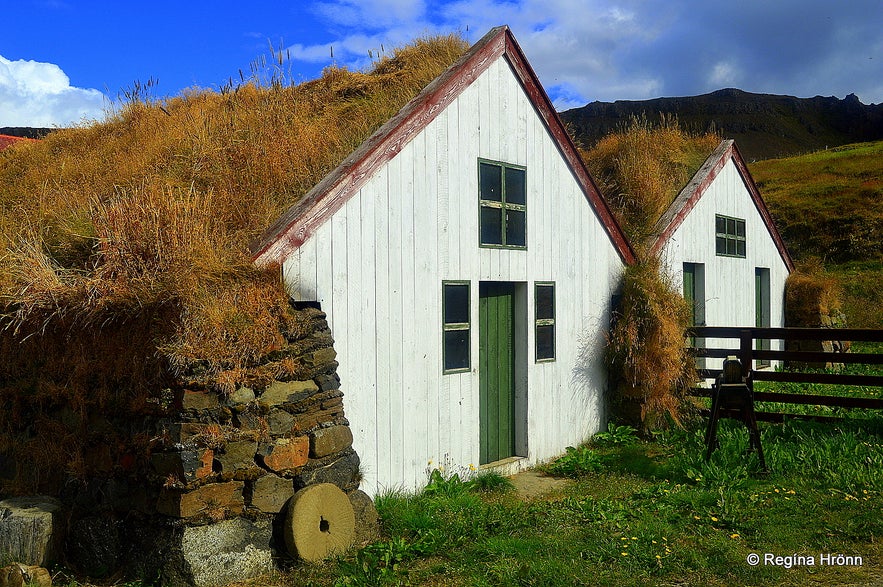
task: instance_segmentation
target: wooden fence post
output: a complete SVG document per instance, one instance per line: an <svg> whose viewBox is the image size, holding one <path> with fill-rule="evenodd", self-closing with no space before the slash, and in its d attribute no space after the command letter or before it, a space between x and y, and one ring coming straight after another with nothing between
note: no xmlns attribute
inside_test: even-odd
<svg viewBox="0 0 883 587"><path fill-rule="evenodd" d="M749 329L740 329L740 360L742 364L743 377L748 378L753 366L752 360L753 338L752 331Z"/></svg>

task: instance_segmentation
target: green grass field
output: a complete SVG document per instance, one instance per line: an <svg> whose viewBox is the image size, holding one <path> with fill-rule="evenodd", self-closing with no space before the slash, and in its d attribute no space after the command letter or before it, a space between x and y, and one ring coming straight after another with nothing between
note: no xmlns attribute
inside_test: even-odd
<svg viewBox="0 0 883 587"><path fill-rule="evenodd" d="M297 567L278 581L290 585L707 585L871 585L883 582L883 516L879 502L883 494L883 417L871 420L847 419L836 425L794 421L762 427L762 439L770 472L761 471L755 454L745 454L747 435L739 423L724 420L719 433L720 447L706 464L702 423L642 442L622 433L617 439L601 438L571 451L550 469L575 479L567 489L538 499L522 500L500 482L467 483L436 473L426 491L417 495L387 495L376 500L383 519L384 540L337 561L311 567ZM753 553L761 557L757 566L747 562ZM853 557L828 560L827 555Z"/></svg>
<svg viewBox="0 0 883 587"><path fill-rule="evenodd" d="M831 275L838 279L843 289L843 308L851 327L883 328L883 163L883 141L849 145L796 157L760 161L750 164L750 170L792 255L797 259L820 258Z"/></svg>

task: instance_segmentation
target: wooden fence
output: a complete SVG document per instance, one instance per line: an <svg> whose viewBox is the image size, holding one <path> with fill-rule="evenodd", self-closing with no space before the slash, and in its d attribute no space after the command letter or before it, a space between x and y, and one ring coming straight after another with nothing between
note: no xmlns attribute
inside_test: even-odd
<svg viewBox="0 0 883 587"><path fill-rule="evenodd" d="M696 357L723 358L736 355L740 360L750 385L755 381L810 383L837 385L883 387L883 376L849 374L817 370L755 368L755 361L782 361L789 365L817 363L883 365L883 353L868 353L771 350L754 348L769 346L758 341L783 340L787 349L787 341L842 341L883 342L883 330L858 329L764 328L712 327L692 327L688 332L693 342L708 339L738 339L738 348L717 348L694 345ZM754 391L755 402L771 402L846 408L883 409L883 399L853 396L847 397L824 395ZM839 419L832 416L792 414L763 411L756 411L757 420L781 422L786 416L826 421ZM700 378L714 378L720 373L719 369L699 369ZM707 388L694 388L693 395L708 397L712 391Z"/></svg>

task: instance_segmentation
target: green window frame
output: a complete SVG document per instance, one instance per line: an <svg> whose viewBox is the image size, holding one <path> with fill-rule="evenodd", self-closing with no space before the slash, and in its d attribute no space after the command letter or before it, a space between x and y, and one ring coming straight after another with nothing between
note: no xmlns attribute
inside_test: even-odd
<svg viewBox="0 0 883 587"><path fill-rule="evenodd" d="M554 282L536 282L534 295L535 307L535 362L551 362L556 360L556 324L555 315L556 295Z"/></svg>
<svg viewBox="0 0 883 587"><path fill-rule="evenodd" d="M715 235L716 255L741 258L746 258L746 224L744 219L737 218L721 215L715 215Z"/></svg>
<svg viewBox="0 0 883 587"><path fill-rule="evenodd" d="M526 167L494 161L478 159L479 183L479 243L481 247L519 249L527 249L527 198Z"/></svg>
<svg viewBox="0 0 883 587"><path fill-rule="evenodd" d="M442 309L443 319L443 370L444 374L470 371L471 366L470 335L471 323L470 310L470 281L443 281Z"/></svg>

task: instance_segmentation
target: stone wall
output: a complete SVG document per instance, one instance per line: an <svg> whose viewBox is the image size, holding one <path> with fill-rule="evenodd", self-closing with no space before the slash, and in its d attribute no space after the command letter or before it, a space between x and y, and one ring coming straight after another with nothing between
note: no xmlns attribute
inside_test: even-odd
<svg viewBox="0 0 883 587"><path fill-rule="evenodd" d="M40 416L44 421L51 414L58 422L41 424L47 430L64 428L64 417L76 419L79 430L103 428L78 454L85 454L79 475L56 474L38 486L64 505L67 523L54 531L65 535L63 552L57 561L90 577L128 576L160 580L167 584L219 585L269 571L288 556L281 536L286 504L299 489L319 483L333 483L350 497L358 513L357 540L369 540L376 531L376 516L366 495L359 490L359 459L352 447L352 435L345 417L333 341L323 313L313 308L297 309L307 326L295 340L265 358L241 378L249 383L224 392L195 373L175 378L138 413L92 415L93 425L82 421L73 407L56 405ZM6 476L32 480L41 463L25 458L24 439L33 442L33 434L7 434L0 455L17 468Z"/></svg>

